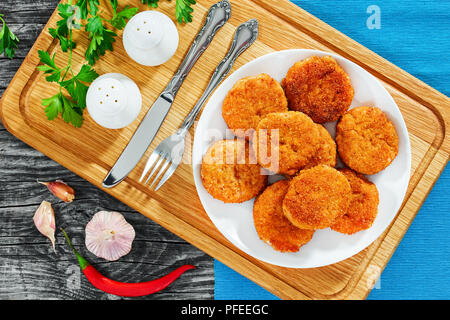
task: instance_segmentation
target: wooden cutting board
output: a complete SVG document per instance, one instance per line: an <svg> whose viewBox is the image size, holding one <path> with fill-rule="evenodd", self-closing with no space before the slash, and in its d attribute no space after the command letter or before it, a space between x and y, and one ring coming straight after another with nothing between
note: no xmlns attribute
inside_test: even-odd
<svg viewBox="0 0 450 320"><path fill-rule="evenodd" d="M210 46L196 64L186 79L163 126L143 159L125 180L113 189L103 189L112 195L283 299L364 299L390 258L447 162L450 154L450 142L448 130L450 122L450 99L286 0L271 2L260 0L238 0L232 1L232 17L218 33ZM203 91L211 74L228 49L236 26L251 18L257 18L260 23L259 40L237 60L233 70L262 55L275 51L293 48L317 49L336 53L358 64L379 79L394 98L402 113L409 131L412 151L412 166L410 184L402 207L388 229L370 246L347 260L325 267L310 269L293 269L274 266L254 259L236 248L219 233L203 210L195 189L190 165L184 164L179 167L172 178L155 194L138 181L148 156L158 143L173 132L181 123ZM108 52L95 66L97 73L120 72L135 80L143 94L143 107L138 120L122 130L108 130L96 125L86 111L84 125L79 130L58 119L50 122L46 119L40 99L54 95L58 90L55 86L46 82L42 74L36 70L39 60L37 53L39 49L57 53L56 62L62 65L67 57L48 33L48 27L55 27L58 16L55 11L4 94L0 103L3 125L14 135L100 188L103 179L126 145L143 116L177 69L193 39L202 25L208 9L216 0L201 0L195 5L194 22L183 26L177 25L180 35L180 45L174 57L164 65L157 67L143 67L128 59L120 40L115 43L113 52ZM84 32L79 32L75 38L78 44L73 57L75 70L80 68L88 41ZM162 1L159 10L174 17L174 2ZM146 9L138 0L121 2ZM188 151L185 159L190 159L191 155Z"/></svg>

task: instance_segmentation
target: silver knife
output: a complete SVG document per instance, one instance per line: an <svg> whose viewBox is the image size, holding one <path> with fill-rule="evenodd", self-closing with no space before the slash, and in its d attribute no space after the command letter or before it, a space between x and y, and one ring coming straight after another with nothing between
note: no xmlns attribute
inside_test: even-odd
<svg viewBox="0 0 450 320"><path fill-rule="evenodd" d="M187 75L195 63L206 49L219 29L227 22L231 14L231 6L228 0L223 0L210 7L204 25L194 40L184 60L181 64L174 76L147 113L135 132L130 141L109 172L102 183L103 187L110 188L118 184L130 173L140 160L152 142L171 107L177 93Z"/></svg>

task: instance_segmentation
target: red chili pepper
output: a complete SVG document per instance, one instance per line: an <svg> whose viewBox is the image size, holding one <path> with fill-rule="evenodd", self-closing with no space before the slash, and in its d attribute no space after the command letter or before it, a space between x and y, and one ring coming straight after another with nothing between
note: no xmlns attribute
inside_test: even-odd
<svg viewBox="0 0 450 320"><path fill-rule="evenodd" d="M193 265L183 265L165 276L151 281L136 283L125 283L112 280L104 276L100 273L85 259L78 252L73 246L65 231L61 228L60 228L73 251L77 257L81 269L87 278L93 286L102 291L120 296L129 297L134 297L148 295L159 291L167 287L179 277L183 273L188 270L196 268Z"/></svg>

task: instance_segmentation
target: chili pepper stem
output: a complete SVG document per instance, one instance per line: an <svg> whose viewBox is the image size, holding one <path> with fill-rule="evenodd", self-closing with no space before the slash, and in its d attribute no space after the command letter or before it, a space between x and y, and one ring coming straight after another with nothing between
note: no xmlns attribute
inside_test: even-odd
<svg viewBox="0 0 450 320"><path fill-rule="evenodd" d="M37 183L47 186L48 186L49 183L47 182L42 182L38 180L37 179Z"/></svg>
<svg viewBox="0 0 450 320"><path fill-rule="evenodd" d="M69 245L73 251L77 258L80 266L83 271L88 265L89 267L90 263L84 258L81 255L74 247L71 242L67 234L63 228L61 226L60 229L64 235Z"/></svg>

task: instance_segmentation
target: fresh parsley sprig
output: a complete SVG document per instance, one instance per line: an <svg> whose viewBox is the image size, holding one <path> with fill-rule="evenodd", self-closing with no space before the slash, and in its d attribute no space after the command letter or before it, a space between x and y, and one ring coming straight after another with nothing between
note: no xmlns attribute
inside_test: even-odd
<svg viewBox="0 0 450 320"><path fill-rule="evenodd" d="M76 11L69 0L69 4L60 4L58 7L59 14L63 19L57 22L57 28L49 33L57 35L55 38L60 40L62 50L69 53L69 57L67 65L63 67L59 67L55 61L56 52L51 58L48 52L39 49L38 53L42 64L37 67L38 70L43 71L46 76L46 81L55 83L59 85L59 92L50 98L44 98L42 102L48 120L52 120L61 115L62 119L67 123L71 123L74 127L80 127L83 122L83 112L86 106L86 96L88 88L87 84L92 82L98 75L94 69L88 64L83 65L78 73L75 73L72 67L72 57L75 46L72 37L73 33L73 29L80 29L81 25L72 22ZM62 93L63 88L69 95L69 97ZM70 79L67 75L71 75Z"/></svg>
<svg viewBox="0 0 450 320"><path fill-rule="evenodd" d="M59 40L62 51L66 52L70 49L75 49L76 45L69 37L69 29L80 29L82 26L76 23L76 7L72 6L71 1L66 4L62 4L62 3L58 5L58 14L62 19L57 22L57 28L49 28L49 32L52 36L54 38Z"/></svg>
<svg viewBox="0 0 450 320"><path fill-rule="evenodd" d="M139 9L135 7L125 6L121 11L117 11L118 1L116 0L110 0L111 5L113 9L113 18L107 21L111 23L111 25L117 29L121 30L125 27L126 23L126 20L128 20L132 17L137 13Z"/></svg>
<svg viewBox="0 0 450 320"><path fill-rule="evenodd" d="M113 51L113 44L117 35L114 31L108 29L105 23L108 23L118 30L122 30L126 26L126 21L135 15L139 9L134 7L126 6L118 12L118 0L110 0L110 3L113 10L113 17L110 19L106 19L100 16L100 12L96 9L95 11L89 11L91 17L87 19L87 24L85 25L85 29L89 34L90 42L85 54L85 57L89 64L94 65L97 60L109 50Z"/></svg>
<svg viewBox="0 0 450 320"><path fill-rule="evenodd" d="M19 40L15 35L9 28L3 18L3 14L0 14L0 20L2 24L2 28L0 32L0 54L4 53L6 57L10 58L11 59L13 58L19 42Z"/></svg>
<svg viewBox="0 0 450 320"><path fill-rule="evenodd" d="M175 15L177 20L180 24L192 22L192 14L193 10L192 5L193 5L197 4L195 0L176 0L175 11ZM147 4L148 6L153 8L157 8L159 0L141 0L142 4Z"/></svg>
<svg viewBox="0 0 450 320"><path fill-rule="evenodd" d="M113 11L113 17L109 20L100 16L99 0L79 0L74 6L70 0L66 3L58 5L58 13L61 18L57 23L55 28L50 28L49 32L54 38L59 40L61 51L70 53L67 66L59 67L55 61L55 53L51 58L48 52L40 50L39 55L41 63L37 68L46 75L46 81L55 83L59 85L59 92L53 96L42 100L46 115L49 120L53 120L60 115L66 123L70 123L76 127L80 127L83 122L83 112L86 106L86 96L89 84L99 76L92 66L108 50L112 50L117 34L106 27L105 23L110 23L115 29L124 29L127 20L137 13L138 9L127 6L119 11L117 0L110 0ZM76 45L72 37L73 30L81 30L82 26L88 32L90 41L84 56L88 63L83 65L77 74L72 70L72 55Z"/></svg>
<svg viewBox="0 0 450 320"><path fill-rule="evenodd" d="M86 24L85 29L89 34L90 42L87 49L85 53L85 57L90 65L94 65L97 60L106 53L107 50L113 51L113 44L117 35L114 31L107 29L103 24L102 20L99 16L95 16L88 19L88 23Z"/></svg>
<svg viewBox="0 0 450 320"><path fill-rule="evenodd" d="M80 10L80 18L84 20L87 19L88 15L90 14L95 16L98 12L99 2L99 0L79 0L76 5L77 5Z"/></svg>
<svg viewBox="0 0 450 320"><path fill-rule="evenodd" d="M150 7L157 8L158 6L158 4L159 0L142 0L140 1L144 4L146 4Z"/></svg>
<svg viewBox="0 0 450 320"><path fill-rule="evenodd" d="M177 21L181 24L184 20L185 23L192 22L192 14L193 10L192 5L196 4L196 0L176 0L176 13L175 11Z"/></svg>
<svg viewBox="0 0 450 320"><path fill-rule="evenodd" d="M61 18L56 24L56 28L49 28L49 33L58 40L62 51L69 54L68 64L63 67L56 66L55 53L51 58L48 52L39 51L41 65L37 68L46 75L46 81L56 83L59 87L59 91L56 95L42 100L47 118L51 121L60 115L64 121L78 127L82 126L83 118L83 112L86 106L86 97L88 85L99 76L92 67L108 50L112 51L117 33L112 29L121 30L125 27L127 21L138 12L138 8L128 6L118 9L118 0L109 0L110 4L113 10L113 16L109 19L103 17L99 0L78 0L74 5L72 0L58 5L58 13ZM88 33L89 43L84 55L88 64L84 64L76 75L72 68L72 54L76 46L72 36L73 30L79 30L84 29ZM176 0L175 9L175 17L180 24L191 22L193 9L192 5L196 4L196 0ZM3 23L3 28L0 34L0 39L6 38L0 44L0 54L5 47L5 54L11 57L17 47L18 40L15 36L7 27L0 14L0 18ZM157 8L159 0L141 0L141 2L153 8ZM64 94L62 89L66 90Z"/></svg>
<svg viewBox="0 0 450 320"><path fill-rule="evenodd" d="M76 127L81 127L83 120L83 112L86 106L86 96L88 88L87 83L90 83L99 76L91 66L86 64L81 67L80 71L76 75L73 71L71 57L67 66L63 68L58 67L55 62L55 53L52 58L47 51L39 50L39 55L42 65L38 66L38 70L43 71L48 82L56 82L59 86L59 92L53 96L42 100L42 104L46 106L45 111L48 120L54 120L60 113L65 123L70 123ZM66 97L62 91L63 87L69 93L70 98ZM70 71L72 78L65 79Z"/></svg>

